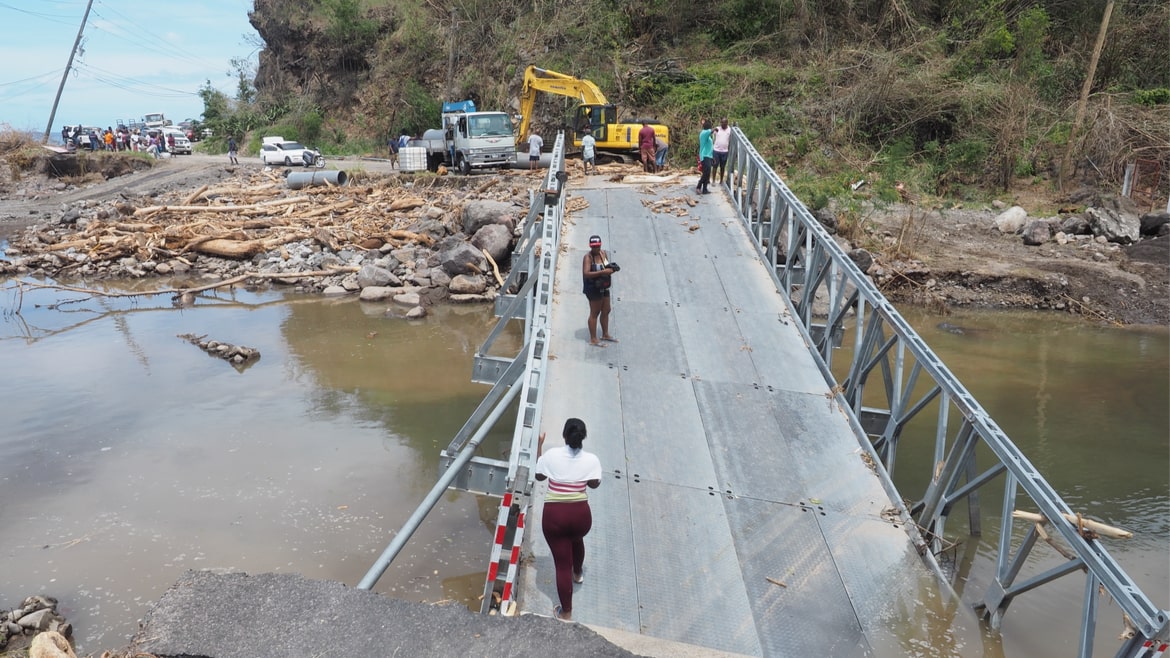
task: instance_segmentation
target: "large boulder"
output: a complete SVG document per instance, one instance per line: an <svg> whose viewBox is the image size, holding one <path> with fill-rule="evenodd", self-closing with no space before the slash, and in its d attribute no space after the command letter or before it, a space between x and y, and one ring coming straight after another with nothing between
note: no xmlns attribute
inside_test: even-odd
<svg viewBox="0 0 1170 658"><path fill-rule="evenodd" d="M838 225L838 219L836 213L828 207L812 211L812 215L826 230L829 234L834 235L837 233Z"/></svg>
<svg viewBox="0 0 1170 658"><path fill-rule="evenodd" d="M357 280L360 288L394 285L401 284L390 270L372 265L366 265L361 267L357 275Z"/></svg>
<svg viewBox="0 0 1170 658"><path fill-rule="evenodd" d="M1090 207L1085 211L1093 236L1103 236L1107 241L1123 244L1129 244L1137 241L1140 237L1141 222L1137 215L1123 210L1117 207Z"/></svg>
<svg viewBox="0 0 1170 658"><path fill-rule="evenodd" d="M1148 213L1141 216L1140 221L1140 234L1148 236L1154 236L1158 235L1163 226L1170 222L1170 212L1164 211Z"/></svg>
<svg viewBox="0 0 1170 658"><path fill-rule="evenodd" d="M488 252L497 264L501 264L509 257L512 244L512 231L502 224L490 224L482 227L476 231L471 240L472 245Z"/></svg>
<svg viewBox="0 0 1170 658"><path fill-rule="evenodd" d="M1088 221L1084 214L1076 213L1067 216L1061 220L1059 231L1069 235L1086 235L1091 233L1091 229Z"/></svg>
<svg viewBox="0 0 1170 658"><path fill-rule="evenodd" d="M468 235L473 235L484 226L492 224L499 224L505 226L510 231L515 228L517 216L517 208L511 203L487 200L469 202L463 206L462 215L462 222L463 232Z"/></svg>
<svg viewBox="0 0 1170 658"><path fill-rule="evenodd" d="M473 273L480 273L487 271L488 265L486 260L481 251L470 243L460 241L456 242L446 242L437 254L440 266L447 274L453 277L460 274Z"/></svg>
<svg viewBox="0 0 1170 658"><path fill-rule="evenodd" d="M1053 235L1052 224L1049 219L1038 219L1030 222L1025 226L1022 233L1024 245L1037 246L1045 243L1052 239Z"/></svg>
<svg viewBox="0 0 1170 658"><path fill-rule="evenodd" d="M1027 212L1021 206L1012 206L996 217L994 221L998 230L1003 233L1017 233L1024 227L1027 217Z"/></svg>
<svg viewBox="0 0 1170 658"><path fill-rule="evenodd" d="M428 236L435 240L441 240L451 233L446 225L441 221L436 219L424 218L414 223L407 228L408 231Z"/></svg>
<svg viewBox="0 0 1170 658"><path fill-rule="evenodd" d="M487 283L485 277L477 274L461 274L452 278L449 287L450 292L455 295L466 294L481 294L487 289Z"/></svg>
<svg viewBox="0 0 1170 658"><path fill-rule="evenodd" d="M863 273L867 273L872 266L874 261L872 254L865 249L857 248L848 252L849 257Z"/></svg>

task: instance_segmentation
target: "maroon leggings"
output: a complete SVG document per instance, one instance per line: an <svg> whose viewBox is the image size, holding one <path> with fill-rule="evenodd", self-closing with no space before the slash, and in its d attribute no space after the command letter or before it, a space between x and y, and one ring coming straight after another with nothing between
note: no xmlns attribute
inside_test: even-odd
<svg viewBox="0 0 1170 658"><path fill-rule="evenodd" d="M574 502L546 502L543 509L542 530L551 552L555 566L557 591L563 613L567 614L572 613L573 574L582 572L585 553L583 538L590 531L592 523L591 511L587 500Z"/></svg>

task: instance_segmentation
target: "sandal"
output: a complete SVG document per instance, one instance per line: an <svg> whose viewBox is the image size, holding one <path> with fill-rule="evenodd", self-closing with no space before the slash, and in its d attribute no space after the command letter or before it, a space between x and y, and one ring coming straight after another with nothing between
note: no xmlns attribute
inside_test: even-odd
<svg viewBox="0 0 1170 658"><path fill-rule="evenodd" d="M563 622L570 623L572 619L565 619L561 617L562 610L562 606L556 605L553 610L554 618L558 620Z"/></svg>
<svg viewBox="0 0 1170 658"><path fill-rule="evenodd" d="M582 572L574 574L573 579L575 583L580 584L584 582L583 570Z"/></svg>

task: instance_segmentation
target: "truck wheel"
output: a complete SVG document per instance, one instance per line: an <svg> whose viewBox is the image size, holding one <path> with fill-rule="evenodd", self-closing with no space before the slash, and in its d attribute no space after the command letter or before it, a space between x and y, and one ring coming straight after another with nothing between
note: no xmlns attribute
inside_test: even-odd
<svg viewBox="0 0 1170 658"><path fill-rule="evenodd" d="M472 169L470 163L466 159L466 158L461 155L458 156L457 165L456 165L459 172L464 175L470 175Z"/></svg>

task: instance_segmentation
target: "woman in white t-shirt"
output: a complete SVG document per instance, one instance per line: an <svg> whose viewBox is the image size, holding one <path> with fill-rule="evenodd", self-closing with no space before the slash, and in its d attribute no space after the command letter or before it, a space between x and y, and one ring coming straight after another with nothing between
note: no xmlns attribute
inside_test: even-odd
<svg viewBox="0 0 1170 658"><path fill-rule="evenodd" d="M561 620L572 620L572 607L573 582L582 583L585 552L583 538L591 530L592 518L585 487L595 489L600 485L601 465L597 456L582 449L582 443L587 434L585 423L577 418L570 418L565 423L562 435L567 445L544 451L545 432L539 436L535 479L549 482L542 515L542 529L554 561L559 605L554 608L554 615Z"/></svg>

